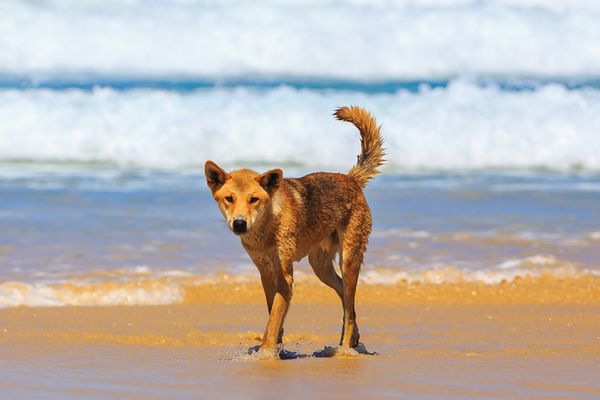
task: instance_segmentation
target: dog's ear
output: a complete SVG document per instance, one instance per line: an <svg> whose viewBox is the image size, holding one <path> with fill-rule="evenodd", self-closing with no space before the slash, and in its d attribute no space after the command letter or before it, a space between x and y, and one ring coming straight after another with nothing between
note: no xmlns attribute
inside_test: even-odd
<svg viewBox="0 0 600 400"><path fill-rule="evenodd" d="M255 179L263 188L267 193L272 194L276 190L277 190L281 183L283 179L283 171L280 169L272 169L255 178Z"/></svg>
<svg viewBox="0 0 600 400"><path fill-rule="evenodd" d="M227 179L232 177L227 173L215 163L209 160L205 165L205 175L208 187L210 188L213 194L224 184Z"/></svg>

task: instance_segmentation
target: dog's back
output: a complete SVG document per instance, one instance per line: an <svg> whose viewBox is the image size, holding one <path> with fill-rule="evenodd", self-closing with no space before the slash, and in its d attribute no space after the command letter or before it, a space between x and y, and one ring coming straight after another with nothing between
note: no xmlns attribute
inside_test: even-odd
<svg viewBox="0 0 600 400"><path fill-rule="evenodd" d="M292 219L295 227L296 251L295 259L299 259L307 255L313 246L318 245L324 247L329 238L333 244L339 243L339 236L346 231L351 215L364 221L358 240L366 244L371 228L371 214L362 190L371 178L379 173L378 168L384 162L383 140L380 134L380 130L371 114L359 107L341 107L334 114L338 119L351 122L359 129L361 136L361 151L356 165L351 168L348 174L319 172L310 174L300 178L285 178L274 198L274 218Z"/></svg>

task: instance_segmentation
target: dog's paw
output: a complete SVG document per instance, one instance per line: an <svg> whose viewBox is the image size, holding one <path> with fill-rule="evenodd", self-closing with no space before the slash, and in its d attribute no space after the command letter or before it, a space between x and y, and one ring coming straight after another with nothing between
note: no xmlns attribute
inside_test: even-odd
<svg viewBox="0 0 600 400"><path fill-rule="evenodd" d="M354 351L359 354L364 355L378 355L378 353L376 352L369 352L364 344L365 343L359 342L358 345L351 349Z"/></svg>
<svg viewBox="0 0 600 400"><path fill-rule="evenodd" d="M328 358L336 356L338 349L337 347L325 346L322 350L316 351L313 353L313 357L319 357Z"/></svg>

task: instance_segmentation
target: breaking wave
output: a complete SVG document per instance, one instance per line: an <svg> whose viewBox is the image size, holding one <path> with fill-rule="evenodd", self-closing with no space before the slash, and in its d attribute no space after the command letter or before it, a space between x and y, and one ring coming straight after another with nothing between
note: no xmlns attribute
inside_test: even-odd
<svg viewBox="0 0 600 400"><path fill-rule="evenodd" d="M362 0L328 1L300 0L291 1L267 0L248 2L224 0L206 2L197 0L139 1L112 0L83 2L75 0L9 1L0 2L0 74L23 74L37 76L72 74L134 76L292 76L377 80L413 77L450 77L463 74L541 76L596 76L600 70L600 7L596 1L489 0L485 1L455 0L366 1Z"/></svg>
<svg viewBox="0 0 600 400"><path fill-rule="evenodd" d="M371 110L383 125L390 169L434 169L451 170L496 168L565 170L569 169L600 170L600 91L592 88L573 90L557 84L545 84L534 90L508 91L494 85L485 86L465 80L455 80L446 87L431 88L425 85L415 92L403 90L392 93L367 94L358 92L305 90L286 87L263 90L240 88L211 89L186 92L141 89L122 91L106 88L58 91L42 89L0 91L0 162L12 161L106 163L114 165L165 169L199 167L207 159L215 159L227 166L269 164L332 168L344 171L352 164L359 149L358 136L353 127L334 120L330 112L340 105L359 104Z"/></svg>

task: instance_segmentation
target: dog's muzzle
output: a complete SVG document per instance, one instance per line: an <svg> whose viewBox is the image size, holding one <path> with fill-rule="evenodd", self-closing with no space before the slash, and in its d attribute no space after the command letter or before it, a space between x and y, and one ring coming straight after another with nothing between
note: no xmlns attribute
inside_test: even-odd
<svg viewBox="0 0 600 400"><path fill-rule="evenodd" d="M234 233L239 234L246 233L247 231L247 223L245 220L237 219L233 221L232 225L232 229Z"/></svg>

